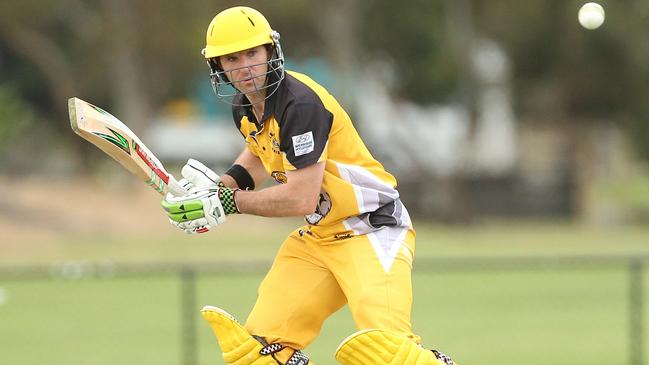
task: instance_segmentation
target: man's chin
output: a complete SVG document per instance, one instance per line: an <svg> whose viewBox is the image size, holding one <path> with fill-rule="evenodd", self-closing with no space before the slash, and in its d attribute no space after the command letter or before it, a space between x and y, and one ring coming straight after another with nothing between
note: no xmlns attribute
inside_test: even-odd
<svg viewBox="0 0 649 365"><path fill-rule="evenodd" d="M244 82L240 82L242 83L235 83L236 88L241 92L244 93L252 93L256 91L258 91L257 90L254 85L255 84Z"/></svg>
<svg viewBox="0 0 649 365"><path fill-rule="evenodd" d="M245 95L254 95L256 92L256 90L252 90L244 88L240 89L238 89L240 93L244 94Z"/></svg>

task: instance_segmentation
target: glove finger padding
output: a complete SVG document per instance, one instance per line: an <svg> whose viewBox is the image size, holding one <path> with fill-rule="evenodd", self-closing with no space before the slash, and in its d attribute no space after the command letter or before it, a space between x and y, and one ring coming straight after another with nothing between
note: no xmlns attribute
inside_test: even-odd
<svg viewBox="0 0 649 365"><path fill-rule="evenodd" d="M185 195L179 196L172 196L166 197L162 204L166 211L171 211L175 213L182 211L185 211L198 209L196 205L186 205L190 202L200 200L210 195L210 194L214 194L218 191L218 188L210 189L195 190ZM192 209L187 209L180 206L192 206Z"/></svg>
<svg viewBox="0 0 649 365"><path fill-rule="evenodd" d="M169 222L181 230L188 234L199 234L208 232L210 229L210 227L204 225L200 225L195 221L181 222L177 222L169 218Z"/></svg>
<svg viewBox="0 0 649 365"><path fill-rule="evenodd" d="M191 191L189 190L195 189L195 185L191 182L186 179L187 178L183 178L178 181L179 185L185 189L187 191Z"/></svg>
<svg viewBox="0 0 649 365"><path fill-rule="evenodd" d="M201 162L190 158L181 170L181 176L189 182L199 189L215 187L220 183L220 176Z"/></svg>
<svg viewBox="0 0 649 365"><path fill-rule="evenodd" d="M180 224L177 227L186 231L187 229L205 231L216 225L226 222L226 215L219 197L219 189L209 189L194 192L180 197L168 197L161 203L169 218L173 221Z"/></svg>

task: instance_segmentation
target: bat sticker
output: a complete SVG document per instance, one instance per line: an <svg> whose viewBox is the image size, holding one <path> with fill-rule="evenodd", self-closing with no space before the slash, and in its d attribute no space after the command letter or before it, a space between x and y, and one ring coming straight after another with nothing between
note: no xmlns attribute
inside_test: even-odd
<svg viewBox="0 0 649 365"><path fill-rule="evenodd" d="M129 143L127 139L117 132L109 128L108 129L114 136L102 133L94 132L92 133L115 145L125 152L126 154L130 155Z"/></svg>

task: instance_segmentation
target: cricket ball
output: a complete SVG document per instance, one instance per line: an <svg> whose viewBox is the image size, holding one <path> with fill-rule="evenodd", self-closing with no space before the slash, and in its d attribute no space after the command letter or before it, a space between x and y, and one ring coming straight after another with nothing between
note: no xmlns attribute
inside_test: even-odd
<svg viewBox="0 0 649 365"><path fill-rule="evenodd" d="M588 2L581 7L578 13L578 18L579 22L583 27L587 29L592 30L596 29L602 25L605 19L605 12L602 6L597 3L593 2Z"/></svg>

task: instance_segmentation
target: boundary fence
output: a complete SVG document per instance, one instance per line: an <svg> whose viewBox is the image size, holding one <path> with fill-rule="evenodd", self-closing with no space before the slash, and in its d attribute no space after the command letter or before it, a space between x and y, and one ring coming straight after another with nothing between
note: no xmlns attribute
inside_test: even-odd
<svg viewBox="0 0 649 365"><path fill-rule="evenodd" d="M22 280L56 278L62 277L72 279L85 277L144 276L155 276L167 274L174 274L179 276L181 301L180 316L182 327L181 343L182 365L197 365L197 330L194 318L196 305L197 291L196 283L198 274L239 273L264 273L270 266L270 261L242 262L201 262L145 264L118 264L106 261L93 263L89 262L68 262L42 266L0 267L0 280ZM454 273L473 272L564 270L580 269L625 268L627 272L628 319L628 365L645 365L644 330L644 275L649 255L619 255L617 256L568 256L506 257L424 258L416 260L414 270L418 272Z"/></svg>

